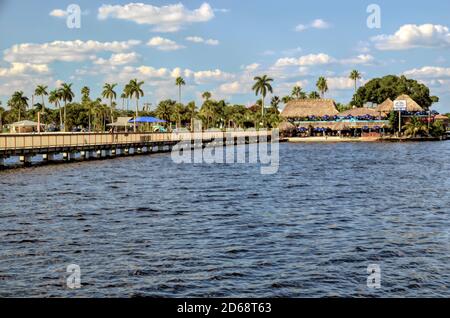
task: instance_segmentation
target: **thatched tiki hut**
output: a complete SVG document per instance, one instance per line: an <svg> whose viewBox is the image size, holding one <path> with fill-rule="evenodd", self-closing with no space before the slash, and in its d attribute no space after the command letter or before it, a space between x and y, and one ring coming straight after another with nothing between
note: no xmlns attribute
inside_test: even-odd
<svg viewBox="0 0 450 318"><path fill-rule="evenodd" d="M329 99L300 99L296 100L293 100L288 103L285 108L281 114L282 117L292 122L302 120L306 118L311 117L322 118L327 116L332 117L338 115L339 113L336 108L335 100Z"/></svg>
<svg viewBox="0 0 450 318"><path fill-rule="evenodd" d="M278 128L282 136L285 137L290 137L294 136L297 129L296 126L289 122L285 121L278 126Z"/></svg>
<svg viewBox="0 0 450 318"><path fill-rule="evenodd" d="M387 115L394 110L394 103L395 101L404 100L406 101L407 108L406 111L409 112L421 112L425 110L419 105L409 96L405 94L402 95L401 95L394 101L393 101L389 98L377 107L374 109L379 112L383 112L386 116Z"/></svg>

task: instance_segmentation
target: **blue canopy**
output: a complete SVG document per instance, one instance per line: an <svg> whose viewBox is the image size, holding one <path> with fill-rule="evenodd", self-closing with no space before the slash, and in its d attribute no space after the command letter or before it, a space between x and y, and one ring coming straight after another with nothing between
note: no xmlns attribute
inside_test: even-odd
<svg viewBox="0 0 450 318"><path fill-rule="evenodd" d="M164 120L153 117L137 117L139 118L129 120L128 122L131 123L166 123L166 121Z"/></svg>

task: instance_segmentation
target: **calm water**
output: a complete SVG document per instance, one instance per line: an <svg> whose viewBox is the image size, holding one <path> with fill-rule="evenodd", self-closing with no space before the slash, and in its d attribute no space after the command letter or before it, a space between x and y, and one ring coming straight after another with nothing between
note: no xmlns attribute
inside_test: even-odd
<svg viewBox="0 0 450 318"><path fill-rule="evenodd" d="M274 176L261 176L259 165L176 165L165 155L142 156L0 172L0 296L151 296L174 297L188 296L244 297L405 296L450 297L449 231L450 227L450 142L412 144L318 144L306 145L284 144L280 146L280 172ZM81 267L82 288L73 292L66 287L66 266L73 263ZM372 291L366 287L368 264L380 264L382 272L381 290Z"/></svg>

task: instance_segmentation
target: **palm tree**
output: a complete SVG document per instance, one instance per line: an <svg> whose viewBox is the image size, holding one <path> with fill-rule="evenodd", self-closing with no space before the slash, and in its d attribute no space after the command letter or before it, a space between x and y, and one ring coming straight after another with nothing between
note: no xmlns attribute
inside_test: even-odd
<svg viewBox="0 0 450 318"><path fill-rule="evenodd" d="M42 85L38 85L35 90L35 95L37 96L41 96L42 100L42 112L45 113L45 107L44 96L46 96L48 95L47 88L48 90L48 86Z"/></svg>
<svg viewBox="0 0 450 318"><path fill-rule="evenodd" d="M5 109L4 108L0 106L0 133L2 133L3 129L3 114L5 113ZM0 104L1 106L1 102L0 100Z"/></svg>
<svg viewBox="0 0 450 318"><path fill-rule="evenodd" d="M155 111L157 117L165 121L167 125L168 129L171 125L171 122L173 110L174 107L176 102L174 101L168 100L164 100L166 101L161 101L158 105Z"/></svg>
<svg viewBox="0 0 450 318"><path fill-rule="evenodd" d="M410 122L403 126L404 131L405 129L405 134L414 138L418 134L419 134L423 133L428 134L428 129L427 125L420 121L420 119L416 117L412 117Z"/></svg>
<svg viewBox="0 0 450 318"><path fill-rule="evenodd" d="M274 109L278 109L278 106L281 102L280 98L278 97L280 96L273 96L271 100L271 105Z"/></svg>
<svg viewBox="0 0 450 318"><path fill-rule="evenodd" d="M213 95L209 92L207 91L202 94L202 98L206 101L208 101L212 96Z"/></svg>
<svg viewBox="0 0 450 318"><path fill-rule="evenodd" d="M361 75L359 71L355 70L354 70L350 73L349 78L354 81L355 90L355 94L357 90L357 82L360 78L361 80Z"/></svg>
<svg viewBox="0 0 450 318"><path fill-rule="evenodd" d="M273 89L270 83L273 82L273 79L268 77L267 75L263 75L262 77L259 76L254 78L255 83L252 88L255 92L256 96L261 95L262 95L262 103L261 108L262 110L261 115L262 113L262 118L264 118L264 101L266 96L268 92L273 93Z"/></svg>
<svg viewBox="0 0 450 318"><path fill-rule="evenodd" d="M60 90L59 88L60 97L64 102L64 131L67 132L67 121L66 123L67 117L67 102L72 102L72 101L75 96L75 95L72 90L72 83L68 84L66 83L62 83Z"/></svg>
<svg viewBox="0 0 450 318"><path fill-rule="evenodd" d="M285 96L280 100L285 104L286 104L290 102L290 100L291 102L293 98L290 96Z"/></svg>
<svg viewBox="0 0 450 318"><path fill-rule="evenodd" d="M105 84L103 87L102 97L110 100L111 121L112 123L114 120L114 114L113 99L116 99L117 94L116 93L114 90L114 89L117 85L116 83L112 84L106 83Z"/></svg>
<svg viewBox="0 0 450 318"><path fill-rule="evenodd" d="M130 84L126 84L123 90L123 94L121 95L124 95L127 100L127 106L126 110L128 113L129 108L129 104L130 92L129 93L130 89Z"/></svg>
<svg viewBox="0 0 450 318"><path fill-rule="evenodd" d="M303 92L301 87L297 85L295 87L294 85L291 95L294 96L298 99L303 98L301 97L305 97L305 93Z"/></svg>
<svg viewBox="0 0 450 318"><path fill-rule="evenodd" d="M18 112L18 121L22 120L21 119L21 114L22 112L26 112L26 108L28 105L28 97L24 96L24 92L22 91L15 91L8 103L11 108L11 112L13 110Z"/></svg>
<svg viewBox="0 0 450 318"><path fill-rule="evenodd" d="M181 104L181 87L185 85L186 85L186 84L183 78L181 77L177 77L175 83L177 87L178 85L179 91L179 104Z"/></svg>
<svg viewBox="0 0 450 318"><path fill-rule="evenodd" d="M90 133L91 129L91 122L92 104L90 98L90 88L86 86L85 86L81 89L82 99L82 104L88 108L88 130Z"/></svg>
<svg viewBox="0 0 450 318"><path fill-rule="evenodd" d="M190 120L190 128L192 132L194 127L194 126L193 122L196 115L196 107L195 102L190 102L186 107L186 114Z"/></svg>
<svg viewBox="0 0 450 318"><path fill-rule="evenodd" d="M141 87L144 83L143 81L138 82L138 81L139 80L135 79L134 80L130 80L128 88L129 97L131 98L135 97L136 99L136 110L135 119L139 118L138 117L139 98L144 96L144 93ZM136 121L134 121L134 132L138 131L137 130Z"/></svg>
<svg viewBox="0 0 450 318"><path fill-rule="evenodd" d="M319 77L318 82L317 80L316 86L321 94L322 99L323 98L325 93L328 91L328 87L326 78L322 77Z"/></svg>
<svg viewBox="0 0 450 318"><path fill-rule="evenodd" d="M124 108L125 103L125 99L127 99L127 97L126 93L123 92L120 97L122 100L122 110L124 110L125 106Z"/></svg>
<svg viewBox="0 0 450 318"><path fill-rule="evenodd" d="M312 91L309 95L308 98L311 99L318 99L320 98L320 94L316 91Z"/></svg>
<svg viewBox="0 0 450 318"><path fill-rule="evenodd" d="M60 125L60 130L63 124L62 119L62 113L60 105L61 96L59 90L55 89L56 90L51 91L49 95L49 103L56 105L54 106L59 109Z"/></svg>

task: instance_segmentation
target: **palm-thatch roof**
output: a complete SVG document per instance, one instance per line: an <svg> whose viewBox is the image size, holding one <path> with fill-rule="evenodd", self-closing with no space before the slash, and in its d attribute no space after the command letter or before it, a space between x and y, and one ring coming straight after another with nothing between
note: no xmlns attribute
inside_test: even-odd
<svg viewBox="0 0 450 318"><path fill-rule="evenodd" d="M398 96L396 100L397 101L402 100L406 100L407 106L407 111L410 112L419 112L423 111L423 108L419 105L409 96L405 94Z"/></svg>
<svg viewBox="0 0 450 318"><path fill-rule="evenodd" d="M381 104L375 109L376 111L385 113L389 113L394 110L394 102L397 101L401 100L405 100L407 105L407 109L405 109L409 112L419 112L423 111L423 108L414 101L409 95L404 94L399 96L393 101L389 98Z"/></svg>
<svg viewBox="0 0 450 318"><path fill-rule="evenodd" d="M377 127L384 128L390 127L388 121L379 120L381 121L363 122L303 122L299 124L299 128L303 128L307 129L312 128L319 128L330 129L335 131L351 129L361 129L367 127L373 129Z"/></svg>
<svg viewBox="0 0 450 318"><path fill-rule="evenodd" d="M378 112L389 113L393 110L394 106L394 105L393 101L389 98L379 105L374 109Z"/></svg>
<svg viewBox="0 0 450 318"><path fill-rule="evenodd" d="M281 114L282 117L287 118L303 118L315 116L315 117L334 116L338 114L334 100L330 99L299 99L288 102L285 108Z"/></svg>
<svg viewBox="0 0 450 318"><path fill-rule="evenodd" d="M279 130L282 131L289 131L296 130L296 126L291 123L290 123L286 121L285 121L281 123L280 123L278 127Z"/></svg>
<svg viewBox="0 0 450 318"><path fill-rule="evenodd" d="M363 107L361 108L354 108L340 113L339 116L345 117L350 116L355 117L359 117L369 115L369 116L378 117L380 116L380 112L372 108L367 108Z"/></svg>

